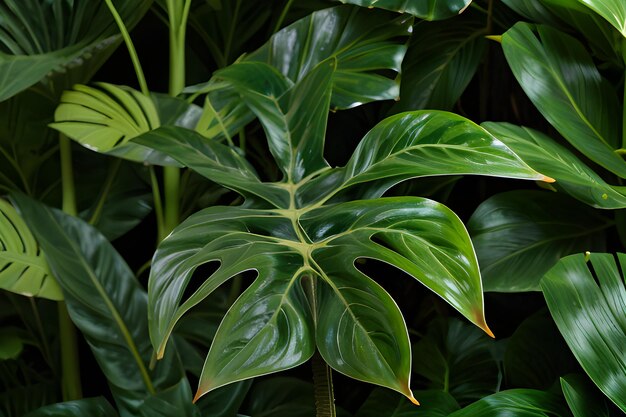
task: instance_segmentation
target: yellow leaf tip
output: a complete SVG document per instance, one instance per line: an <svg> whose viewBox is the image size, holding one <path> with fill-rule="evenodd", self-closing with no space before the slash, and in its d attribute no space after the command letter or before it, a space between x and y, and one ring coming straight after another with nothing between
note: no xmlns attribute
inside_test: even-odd
<svg viewBox="0 0 626 417"><path fill-rule="evenodd" d="M192 401L195 404L203 394L200 390L198 390L195 395Z"/></svg>
<svg viewBox="0 0 626 417"><path fill-rule="evenodd" d="M407 398L415 405L418 406L420 406L420 404L414 397L412 393L410 394L412 395Z"/></svg>
<svg viewBox="0 0 626 417"><path fill-rule="evenodd" d="M500 35L488 35L484 38L500 43L502 43L502 36Z"/></svg>
<svg viewBox="0 0 626 417"><path fill-rule="evenodd" d="M492 338L495 339L495 336L489 327L485 324L483 328L483 329L487 335L488 335Z"/></svg>
<svg viewBox="0 0 626 417"><path fill-rule="evenodd" d="M548 183L553 183L557 181L553 178L546 176L542 176L541 181Z"/></svg>

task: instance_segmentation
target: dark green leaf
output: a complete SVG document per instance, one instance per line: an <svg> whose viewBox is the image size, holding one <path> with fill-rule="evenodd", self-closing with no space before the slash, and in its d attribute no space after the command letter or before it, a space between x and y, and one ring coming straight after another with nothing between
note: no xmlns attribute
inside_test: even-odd
<svg viewBox="0 0 626 417"><path fill-rule="evenodd" d="M169 417L173 416L186 417L200 417L200 411L190 400L192 395L189 383L185 377L179 383L162 391L155 395L150 397L143 402L139 411L139 417Z"/></svg>
<svg viewBox="0 0 626 417"><path fill-rule="evenodd" d="M451 110L473 77L482 59L486 43L484 17L464 16L455 19L455 25L448 22L420 22L415 25L407 53L402 65L402 80L400 88L400 101L392 108L396 112L410 110L432 109Z"/></svg>
<svg viewBox="0 0 626 417"><path fill-rule="evenodd" d="M610 408L612 404L608 404L607 400L597 388L587 378L582 375L568 375L560 379L561 387L566 400L574 417L605 417L622 415L617 411Z"/></svg>
<svg viewBox="0 0 626 417"><path fill-rule="evenodd" d="M376 388L371 393L357 412L355 417L446 417L451 413L459 409L458 405L454 398L447 392L434 390L424 391L413 391L415 397L420 399L420 406L417 407L398 394L386 389Z"/></svg>
<svg viewBox="0 0 626 417"><path fill-rule="evenodd" d="M87 416L92 417L117 417L118 415L113 408L104 397L96 397L50 405L46 406L26 415L25 417L83 417Z"/></svg>
<svg viewBox="0 0 626 417"><path fill-rule="evenodd" d="M349 108L376 100L395 99L398 95L398 85L396 81L379 74L381 70L399 71L407 47L402 42L409 34L411 19L405 16L395 17L387 12L366 10L347 6L340 6L315 12L276 33L264 46L244 58L244 61L259 61L269 64L295 83L299 81L321 62L335 58L337 65L333 80L331 107L340 109Z"/></svg>
<svg viewBox="0 0 626 417"><path fill-rule="evenodd" d="M594 207L612 209L626 207L626 188L609 185L596 173L577 158L572 152L541 132L525 127L521 127L506 123L498 123L488 122L481 125L509 147L534 169L556 180L554 187L567 193L581 201Z"/></svg>
<svg viewBox="0 0 626 417"><path fill-rule="evenodd" d="M180 380L183 372L174 351L153 371L149 371L148 366L152 353L148 335L147 302L146 294L122 258L99 232L81 220L49 208L21 194L14 194L13 198L19 211L45 251L51 268L63 289L70 316L87 340L100 367L107 379L122 415L131 415L137 411L145 399L159 390L172 386Z"/></svg>
<svg viewBox="0 0 626 417"><path fill-rule="evenodd" d="M23 350L24 343L22 339L17 332L4 328L0 328L0 361L17 358Z"/></svg>
<svg viewBox="0 0 626 417"><path fill-rule="evenodd" d="M245 409L246 414L256 417L309 417L315 415L314 393L312 384L295 378L287 377L277 377L255 383L249 395L250 400L248 405Z"/></svg>
<svg viewBox="0 0 626 417"><path fill-rule="evenodd" d="M455 319L444 320L440 319L430 324L427 334L412 346L413 359L413 371L428 380L430 389L438 389L450 394L458 403L465 404L496 392L499 386L500 374L497 363L492 352L494 342L478 329L474 327Z"/></svg>
<svg viewBox="0 0 626 417"><path fill-rule="evenodd" d="M477 254L483 277L483 284L486 291L511 292L536 291L540 290L540 281L544 274L558 262L561 257L586 250L605 250L605 230L611 226L612 222L597 211L565 196L546 191L523 190L498 194L482 203L471 217L468 226Z"/></svg>
<svg viewBox="0 0 626 417"><path fill-rule="evenodd" d="M463 12L470 4L472 0L339 0L344 3L348 3L368 7L376 7L403 13L409 13L425 20L438 20L452 17Z"/></svg>
<svg viewBox="0 0 626 417"><path fill-rule="evenodd" d="M626 290L624 283L623 271L626 266L626 255L618 253L619 267L611 254L591 254L589 265L585 260L585 255L579 254L564 258L546 274L541 284L550 311L560 331L576 358L593 381L622 411L626 411L626 337Z"/></svg>
<svg viewBox="0 0 626 417"><path fill-rule="evenodd" d="M0 288L6 290L23 295L39 297L55 300L63 300L61 289L52 275L47 261L35 238L17 212L9 203L0 198Z"/></svg>
<svg viewBox="0 0 626 417"><path fill-rule="evenodd" d="M537 25L537 36L532 32L532 26L525 23L518 23L503 35L502 43L507 60L516 78L530 99L544 116L571 144L592 160L621 177L626 177L626 163L614 150L621 147L619 119L620 107L613 87L601 76L583 45L572 37L547 26Z"/></svg>
<svg viewBox="0 0 626 417"><path fill-rule="evenodd" d="M483 398L468 406L460 410L449 415L448 417L506 417L510 416L521 417L569 417L568 409L563 405L561 399L547 392L534 390L516 389L499 392Z"/></svg>

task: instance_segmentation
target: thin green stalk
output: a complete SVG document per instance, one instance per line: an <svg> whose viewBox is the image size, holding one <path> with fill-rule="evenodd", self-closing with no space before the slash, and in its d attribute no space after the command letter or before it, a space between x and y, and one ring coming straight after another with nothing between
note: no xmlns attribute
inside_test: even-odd
<svg viewBox="0 0 626 417"><path fill-rule="evenodd" d="M626 149L626 70L624 76L624 81L623 79L624 85L623 106L622 129L622 147ZM626 39L622 39L622 56L624 64L626 68Z"/></svg>
<svg viewBox="0 0 626 417"><path fill-rule="evenodd" d="M281 27L285 19L288 12L292 5L294 0L288 0L279 17L274 28L273 33L276 33Z"/></svg>
<svg viewBox="0 0 626 417"><path fill-rule="evenodd" d="M121 159L115 158L111 165L106 179L104 184L94 211L90 219L89 218L89 223L93 225L97 223L101 216L104 205L107 199L111 189L114 180L121 164Z"/></svg>
<svg viewBox="0 0 626 417"><path fill-rule="evenodd" d="M133 43L122 19L112 2L112 0L105 0L106 3L114 19L120 30L133 64L140 88L143 94L148 95L150 94L140 62Z"/></svg>
<svg viewBox="0 0 626 417"><path fill-rule="evenodd" d="M159 186L154 167L150 165L149 169L155 210L156 219L157 221L157 226L158 240L159 242L163 240L167 234L164 229L164 221L162 201Z"/></svg>
<svg viewBox="0 0 626 417"><path fill-rule="evenodd" d="M65 402L82 398L82 393L76 329L68 313L67 308L64 302L60 301L58 305L59 332L61 347L61 373L63 398ZM61 164L62 189L63 191L62 204L63 212L76 217L77 213L70 140L60 133L59 140L59 144Z"/></svg>
<svg viewBox="0 0 626 417"><path fill-rule="evenodd" d="M336 417L336 411L334 401L334 392L332 378L332 371L323 359L317 350L311 360L313 373L314 391L316 410L316 417Z"/></svg>

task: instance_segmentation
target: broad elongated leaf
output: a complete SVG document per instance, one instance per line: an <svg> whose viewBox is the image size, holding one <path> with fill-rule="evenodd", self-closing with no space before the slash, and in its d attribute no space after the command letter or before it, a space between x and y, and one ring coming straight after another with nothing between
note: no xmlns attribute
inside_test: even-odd
<svg viewBox="0 0 626 417"><path fill-rule="evenodd" d="M515 416L516 417L568 417L569 413L567 409L563 404L561 399L547 392L535 390L517 389L512 389L499 392L483 398L468 406L451 414L447 417L472 417L476 416L487 417Z"/></svg>
<svg viewBox="0 0 626 417"><path fill-rule="evenodd" d="M611 226L612 222L598 212L567 197L553 192L529 191L514 191L498 194L482 203L471 217L468 226L481 268L485 291L511 292L540 291L540 278L564 256L588 250L603 251L605 246L605 230Z"/></svg>
<svg viewBox="0 0 626 417"><path fill-rule="evenodd" d="M574 417L606 417L623 415L618 411L613 409L612 404L609 404L607 400L595 386L587 378L582 375L567 375L560 380L562 390L569 407Z"/></svg>
<svg viewBox="0 0 626 417"><path fill-rule="evenodd" d="M63 300L63 295L59 286L52 274L46 259L35 238L17 212L7 201L0 199L0 288L23 295L39 297L55 300Z"/></svg>
<svg viewBox="0 0 626 417"><path fill-rule="evenodd" d="M15 194L13 198L19 211L45 251L52 270L59 279L72 320L83 333L108 381L119 408L123 416L134 414L147 397L178 382L182 376L182 369L173 350L166 360L151 372L147 369L152 353L148 335L148 323L146 314L147 296L124 261L105 238L91 226L78 219L48 208L21 194Z"/></svg>
<svg viewBox="0 0 626 417"><path fill-rule="evenodd" d="M421 22L415 25L407 53L402 65L402 81L400 89L400 100L392 109L397 112L402 111L428 109L451 110L473 77L482 58L486 42L483 17L463 16L456 19L454 25L447 22Z"/></svg>
<svg viewBox="0 0 626 417"><path fill-rule="evenodd" d="M369 396L357 412L355 417L446 417L451 413L459 409L459 406L453 397L448 393L444 391L431 390L423 391L414 391L414 396L420 399L421 405L416 407L405 400L399 395L391 391L377 388Z"/></svg>
<svg viewBox="0 0 626 417"><path fill-rule="evenodd" d="M596 69L590 56L579 41L550 27L541 25L536 26L537 36L533 33L532 26L525 23L518 23L503 35L502 44L506 58L516 78L532 102L553 126L575 147L596 163L622 177L626 177L626 162L614 151L621 147L619 131L619 104L614 90Z"/></svg>
<svg viewBox="0 0 626 417"><path fill-rule="evenodd" d="M500 374L496 360L492 352L494 342L476 328L460 321L455 319L445 320L441 319L433 322L429 327L425 336L412 346L412 351L414 359L413 371L427 380L429 389L440 389L450 394L459 404L465 404L496 392L499 386Z"/></svg>
<svg viewBox="0 0 626 417"><path fill-rule="evenodd" d="M103 397L97 397L65 402L46 406L28 414L24 417L82 417L86 416L95 417L117 417L118 415L108 401Z"/></svg>
<svg viewBox="0 0 626 417"><path fill-rule="evenodd" d="M409 13L424 20L436 20L445 19L461 13L468 7L472 0L340 0L344 3L348 3L368 7L376 7L403 13Z"/></svg>
<svg viewBox="0 0 626 417"><path fill-rule="evenodd" d="M626 411L626 352L623 348L626 344L626 290L623 273L626 266L626 254L618 254L619 267L611 254L590 254L590 263L586 264L584 254L572 255L564 258L542 278L541 284L549 309L560 331L576 358L593 381L622 411ZM593 276L599 281L599 287Z"/></svg>
<svg viewBox="0 0 626 417"><path fill-rule="evenodd" d="M105 3L82 0L69 2L60 0L42 2L35 0L8 0L0 5L0 14L3 18L0 24L0 102L38 82L57 69L71 72L72 67L91 66L87 79L103 61L99 58L91 59L94 55L100 55L104 49L106 57L119 43L118 29ZM134 26L148 9L151 1L147 0L113 1L125 24L130 27Z"/></svg>
<svg viewBox="0 0 626 417"><path fill-rule="evenodd" d="M617 0L578 0L578 2L583 4L599 14L603 17L620 32L626 38L626 5L623 1Z"/></svg>
<svg viewBox="0 0 626 417"><path fill-rule="evenodd" d="M406 179L428 176L460 174L474 174L524 179L531 179L552 182L553 180L533 170L513 152L488 132L463 117L441 111L418 111L399 114L385 119L378 124L365 136L344 168L327 172L298 189L295 200L303 205L318 199L324 199L345 189L352 198L377 198L392 186ZM369 184L359 187L352 187L367 182Z"/></svg>
<svg viewBox="0 0 626 417"><path fill-rule="evenodd" d="M590 168L577 158L572 152L541 132L526 127L522 127L506 123L498 123L488 122L481 125L509 147L534 169L556 180L554 187L565 192L583 202L597 208L617 209L626 207L626 199L624 187L611 186Z"/></svg>
<svg viewBox="0 0 626 417"><path fill-rule="evenodd" d="M298 182L306 176L328 167L323 157L323 147L330 102L332 83L337 63L334 59L322 62L304 76L295 86L290 86L291 82L267 64L256 62L245 62L233 65L217 73L217 77L228 80L236 89L264 126L270 150L281 168L287 182L291 183Z"/></svg>
<svg viewBox="0 0 626 417"><path fill-rule="evenodd" d="M411 19L404 16L396 17L386 12L378 11L370 11L348 6L339 6L318 11L277 32L264 46L244 58L245 61L259 61L269 64L295 83L299 81L321 62L334 58L337 62L333 80L331 107L339 109L349 108L376 100L395 99L398 95L399 89L396 81L379 74L380 70L391 70L399 73L406 47L402 42L410 32Z"/></svg>
<svg viewBox="0 0 626 417"><path fill-rule="evenodd" d="M120 86L104 83L97 83L97 88L76 84L73 89L64 92L61 98L61 103L55 113L55 121L50 126L92 150L118 156L135 161L165 164L172 162L150 149L129 141L162 125L174 125L181 124L194 127L200 114L199 110L179 100L162 96L156 100L128 87Z"/></svg>

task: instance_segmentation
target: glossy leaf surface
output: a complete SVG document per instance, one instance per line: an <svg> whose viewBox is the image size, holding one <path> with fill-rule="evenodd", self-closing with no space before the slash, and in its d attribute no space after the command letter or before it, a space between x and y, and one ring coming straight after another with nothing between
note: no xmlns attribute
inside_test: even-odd
<svg viewBox="0 0 626 417"><path fill-rule="evenodd" d="M61 289L54 278L44 255L35 238L17 212L7 201L0 199L0 288L22 295L40 297L55 300L63 300Z"/></svg>
<svg viewBox="0 0 626 417"><path fill-rule="evenodd" d="M597 208L617 209L626 207L626 198L623 187L609 185L596 173L565 147L559 144L555 140L536 130L505 123L486 122L481 125L516 153L533 168L555 179L554 187L565 192L583 202Z"/></svg>
<svg viewBox="0 0 626 417"><path fill-rule="evenodd" d="M565 196L550 192L523 190L502 193L488 199L479 206L470 219L468 226L481 268L485 291L509 292L540 291L540 278L564 256L588 250L603 251L605 246L605 230L612 226L611 221L600 213Z"/></svg>
<svg viewBox="0 0 626 417"><path fill-rule="evenodd" d="M578 2L583 4L591 9L603 17L620 32L626 38L626 5L623 1L617 0L578 0Z"/></svg>
<svg viewBox="0 0 626 417"><path fill-rule="evenodd" d="M387 390L375 388L356 413L354 417L446 417L451 413L459 409L459 406L453 397L447 392L434 390L414 391L414 396L420 399L420 406L416 407L394 392Z"/></svg>
<svg viewBox="0 0 626 417"><path fill-rule="evenodd" d="M286 77L295 83L299 81L318 64L327 60L336 60L337 66L332 80L333 90L331 101L331 108L345 109L373 101L395 99L399 94L398 82L378 73L383 70L399 71L407 47L401 42L408 36L412 19L405 16L398 17L386 12L366 10L347 6L339 6L318 11L284 28L277 33L261 48L245 57L245 61L258 61L263 62L277 69Z"/></svg>
<svg viewBox="0 0 626 417"><path fill-rule="evenodd" d="M59 403L43 407L33 412L27 414L25 417L82 417L86 416L95 417L118 417L117 413L104 397L97 397Z"/></svg>
<svg viewBox="0 0 626 417"><path fill-rule="evenodd" d="M487 417L515 416L516 417L568 417L569 413L566 407L562 404L561 399L547 392L535 390L513 389L499 392L483 398L468 406L451 414L447 417L472 417L476 416Z"/></svg>
<svg viewBox="0 0 626 417"><path fill-rule="evenodd" d="M576 358L593 381L607 397L613 401L622 411L626 411L626 352L623 348L626 344L626 318L624 314L626 307L626 290L623 273L626 263L626 255L619 253L617 257L618 264L611 254L590 254L590 263L585 263L585 255L572 255L564 258L546 274L541 284L550 311L560 331Z"/></svg>
<svg viewBox="0 0 626 417"><path fill-rule="evenodd" d="M525 23L518 23L506 32L501 39L507 61L519 83L533 103L550 123L576 148L592 160L612 172L622 177L626 177L626 162L614 151L621 147L619 119L619 104L614 90L606 80L601 76L583 45L572 37L547 26L540 25L536 26L537 36L533 31L533 27Z"/></svg>
<svg viewBox="0 0 626 417"><path fill-rule="evenodd" d="M454 20L454 25L447 22L420 22L415 25L407 53L402 65L402 80L400 88L400 101L392 108L395 112L410 110L432 109L451 110L473 77L482 59L486 44L483 18L465 15Z"/></svg>
<svg viewBox="0 0 626 417"><path fill-rule="evenodd" d="M569 374L560 379L561 388L568 405L574 417L607 417L620 415L618 411L613 409L606 398L602 394L587 378L582 375L576 374Z"/></svg>
<svg viewBox="0 0 626 417"><path fill-rule="evenodd" d="M101 369L105 374L122 415L133 415L146 398L157 391L175 384L182 376L182 371L174 350L154 371L148 371L148 365L152 352L148 335L148 323L146 314L147 296L124 261L107 240L92 227L80 220L51 209L23 195L14 194L13 198L19 211L45 251L51 268L63 289L70 316L87 340Z"/></svg>
<svg viewBox="0 0 626 417"><path fill-rule="evenodd" d="M451 17L461 13L469 6L472 0L379 0L341 0L342 2L367 7L376 7L403 13L409 13L424 20L438 20Z"/></svg>
<svg viewBox="0 0 626 417"><path fill-rule="evenodd" d="M99 54L102 49L109 49L108 53L113 52L111 47L119 44L118 30L105 4L83 0L70 2L59 0L44 2L33 0L6 0L0 7L0 15L4 16L0 24L0 73L4 74L0 82L0 102L40 81L54 71L67 71L80 66L95 66L91 73L102 63L98 58L89 63L91 57ZM146 12L151 2L144 0L115 1L118 10L126 25L132 27Z"/></svg>

